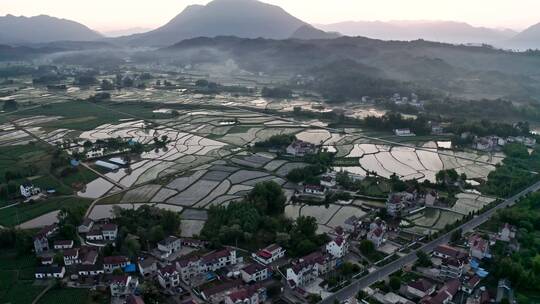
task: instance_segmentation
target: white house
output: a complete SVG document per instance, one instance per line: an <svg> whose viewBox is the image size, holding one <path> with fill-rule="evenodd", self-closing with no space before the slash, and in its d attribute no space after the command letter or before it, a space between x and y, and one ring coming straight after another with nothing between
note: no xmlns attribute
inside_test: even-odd
<svg viewBox="0 0 540 304"><path fill-rule="evenodd" d="M179 273L174 265L168 265L159 269L157 272L158 281L161 286L166 289L176 287L180 284L180 273Z"/></svg>
<svg viewBox="0 0 540 304"><path fill-rule="evenodd" d="M63 257L64 263L67 267L68 266L81 263L80 262L79 253L79 248L71 248L73 249L68 249L63 251Z"/></svg>
<svg viewBox="0 0 540 304"><path fill-rule="evenodd" d="M256 253L252 254L253 259L265 265L268 265L279 259L284 257L285 255L285 249L282 247L276 244L272 244L265 248L260 250Z"/></svg>
<svg viewBox="0 0 540 304"><path fill-rule="evenodd" d="M54 249L59 250L68 249L73 248L74 242L73 240L56 240L58 241L54 241L53 245Z"/></svg>
<svg viewBox="0 0 540 304"><path fill-rule="evenodd" d="M337 237L326 244L326 252L336 258L341 258L345 256L349 251L349 244L346 239L346 238L342 236Z"/></svg>
<svg viewBox="0 0 540 304"><path fill-rule="evenodd" d="M110 285L111 297L122 297L127 296L133 293L138 285L138 279L131 276L124 275L116 276L112 277Z"/></svg>
<svg viewBox="0 0 540 304"><path fill-rule="evenodd" d="M101 149L97 149L89 151L86 154L86 158L90 159L93 158L102 157L104 154L104 150L102 147Z"/></svg>
<svg viewBox="0 0 540 304"><path fill-rule="evenodd" d="M106 224L104 225L103 225L101 230L103 235L103 239L107 241L115 241L117 237L118 231L118 226L115 224Z"/></svg>
<svg viewBox="0 0 540 304"><path fill-rule="evenodd" d="M503 227L501 229L498 234L498 239L505 242L509 242L515 239L516 234L516 230L515 226L513 226L507 223L505 223Z"/></svg>
<svg viewBox="0 0 540 304"><path fill-rule="evenodd" d="M229 265L233 265L237 264L237 252L233 249L226 248L221 250L211 252L201 257L201 266L205 272L211 271L215 271L219 269L223 268Z"/></svg>
<svg viewBox="0 0 540 304"><path fill-rule="evenodd" d="M182 240L174 236L170 236L157 243L158 250L161 252L161 256L165 258L169 257L172 253L176 252L181 249Z"/></svg>
<svg viewBox="0 0 540 304"><path fill-rule="evenodd" d="M139 260L138 264L138 268L140 273L142 277L149 277L153 275L157 272L157 265L156 261L152 258L146 258L142 260Z"/></svg>
<svg viewBox="0 0 540 304"><path fill-rule="evenodd" d="M79 276L86 277L90 277L99 275L104 274L104 270L102 266L98 265L80 265L78 268L78 272Z"/></svg>
<svg viewBox="0 0 540 304"><path fill-rule="evenodd" d="M309 185L304 185L304 193L314 195L322 196L326 194L326 189L324 186L318 185L313 185L307 184Z"/></svg>
<svg viewBox="0 0 540 304"><path fill-rule="evenodd" d="M488 258L492 257L491 256L489 252L489 242L478 235L474 234L469 238L468 242L470 249L470 255L478 259Z"/></svg>
<svg viewBox="0 0 540 304"><path fill-rule="evenodd" d="M103 265L105 272L110 273L111 273L116 269L120 269L130 264L131 264L128 258L124 256L107 256L109 257L104 257L103 261Z"/></svg>
<svg viewBox="0 0 540 304"><path fill-rule="evenodd" d="M248 286L238 290L229 293L225 296L224 303L227 304L257 304L264 303L267 297L266 294L266 288L261 286L254 285L252 286Z"/></svg>
<svg viewBox="0 0 540 304"><path fill-rule="evenodd" d="M366 238L372 242L377 248L381 246L385 239L384 238L387 229L386 224L383 220L379 219L376 219L375 221L370 224L368 233Z"/></svg>
<svg viewBox="0 0 540 304"><path fill-rule="evenodd" d="M255 282L263 281L269 278L270 277L270 273L268 267L255 263L253 263L248 265L241 269L241 276L244 282L248 283Z"/></svg>
<svg viewBox="0 0 540 304"><path fill-rule="evenodd" d="M406 288L407 292L408 292L414 295L419 298L422 298L435 292L436 285L426 280L427 279L420 278L409 283Z"/></svg>
<svg viewBox="0 0 540 304"><path fill-rule="evenodd" d="M292 263L291 267L287 268L287 283L292 287L304 286L315 280L320 275L322 275L336 268L336 259L326 254L319 252L315 252L297 260Z"/></svg>
<svg viewBox="0 0 540 304"><path fill-rule="evenodd" d="M317 149L316 146L310 143L299 140L295 140L294 142L289 145L286 149L286 153L294 156L298 156L302 157L308 154L313 154L317 153Z"/></svg>
<svg viewBox="0 0 540 304"><path fill-rule="evenodd" d="M52 278L61 279L64 277L65 273L65 267L58 267L49 266L45 267L39 267L36 269L35 276L36 279L45 279Z"/></svg>
<svg viewBox="0 0 540 304"><path fill-rule="evenodd" d="M20 185L20 192L23 197L28 198L38 194L41 193L41 189L38 187L33 186L35 185L29 184L24 184Z"/></svg>
<svg viewBox="0 0 540 304"><path fill-rule="evenodd" d="M336 186L336 180L335 175L326 174L320 177L320 185L328 188L332 188Z"/></svg>
<svg viewBox="0 0 540 304"><path fill-rule="evenodd" d="M397 136L414 136L416 135L409 130L411 129L405 128L401 129L394 129L394 134Z"/></svg>
<svg viewBox="0 0 540 304"><path fill-rule="evenodd" d="M78 227L78 232L81 233L86 233L90 232L93 226L93 222L91 219L87 218L86 217Z"/></svg>
<svg viewBox="0 0 540 304"><path fill-rule="evenodd" d="M86 236L86 240L89 241L103 241L103 235L100 229L93 229L87 233Z"/></svg>

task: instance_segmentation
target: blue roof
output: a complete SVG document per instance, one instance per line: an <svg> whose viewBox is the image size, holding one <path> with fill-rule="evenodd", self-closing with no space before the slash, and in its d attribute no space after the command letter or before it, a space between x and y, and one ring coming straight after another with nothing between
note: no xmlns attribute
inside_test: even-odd
<svg viewBox="0 0 540 304"><path fill-rule="evenodd" d="M469 264L470 264L470 266L474 269L478 268L479 266L479 262L477 260L473 259L472 259Z"/></svg>
<svg viewBox="0 0 540 304"><path fill-rule="evenodd" d="M78 160L72 159L71 158L70 163L72 166L78 166L80 162Z"/></svg>
<svg viewBox="0 0 540 304"><path fill-rule="evenodd" d="M488 276L489 274L490 273L482 269L479 269L476 273L479 277L484 278Z"/></svg>
<svg viewBox="0 0 540 304"><path fill-rule="evenodd" d="M134 264L129 264L124 267L124 272L128 273L135 272L136 270L136 265Z"/></svg>

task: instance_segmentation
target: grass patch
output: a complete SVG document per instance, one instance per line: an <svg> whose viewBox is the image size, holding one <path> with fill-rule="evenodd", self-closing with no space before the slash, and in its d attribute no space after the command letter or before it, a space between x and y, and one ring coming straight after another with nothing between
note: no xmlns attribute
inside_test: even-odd
<svg viewBox="0 0 540 304"><path fill-rule="evenodd" d="M94 303L90 299L89 295L90 293L89 289L71 288L53 288L46 293L38 302L38 304L56 304L69 303L76 299L76 303Z"/></svg>
<svg viewBox="0 0 540 304"><path fill-rule="evenodd" d="M82 207L86 209L90 206L91 200L74 197L54 197L43 201L31 203L22 203L16 206L0 210L0 225L12 227L52 211L60 209L64 207L71 208Z"/></svg>
<svg viewBox="0 0 540 304"><path fill-rule="evenodd" d="M30 255L19 257L12 251L0 251L0 300L4 303L31 303L36 296L46 287L43 286L34 286L34 273L37 262L36 258Z"/></svg>

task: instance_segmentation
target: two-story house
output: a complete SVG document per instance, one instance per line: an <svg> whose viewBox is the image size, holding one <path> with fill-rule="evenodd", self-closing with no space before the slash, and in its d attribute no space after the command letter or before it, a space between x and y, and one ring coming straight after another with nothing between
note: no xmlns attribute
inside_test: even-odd
<svg viewBox="0 0 540 304"><path fill-rule="evenodd" d="M263 281L269 278L271 274L267 266L265 266L255 263L253 263L248 265L241 269L240 273L241 273L242 280L247 283Z"/></svg>
<svg viewBox="0 0 540 304"><path fill-rule="evenodd" d="M175 265L168 265L162 268L161 268L157 271L157 275L158 281L161 286L166 289L176 287L180 284L180 275L178 271L177 270Z"/></svg>

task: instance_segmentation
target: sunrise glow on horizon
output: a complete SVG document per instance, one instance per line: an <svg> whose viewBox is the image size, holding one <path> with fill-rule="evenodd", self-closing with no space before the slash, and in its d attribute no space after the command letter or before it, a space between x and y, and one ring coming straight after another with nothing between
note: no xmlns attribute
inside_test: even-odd
<svg viewBox="0 0 540 304"><path fill-rule="evenodd" d="M466 22L476 26L481 26L521 30L540 21L540 1L534 0L516 0L512 1L486 0L456 0L452 1L440 0L382 0L376 1L348 0L265 0L263 2L280 6L291 14L307 22L314 24L323 24L343 21L434 20L448 20ZM75 0L1 0L0 15L10 14L15 15L33 16L43 14L69 19L80 22L98 31L114 30L137 27L154 28L164 24L191 4L207 4L209 0L164 0L152 2L145 1L111 0L97 0L91 1Z"/></svg>

